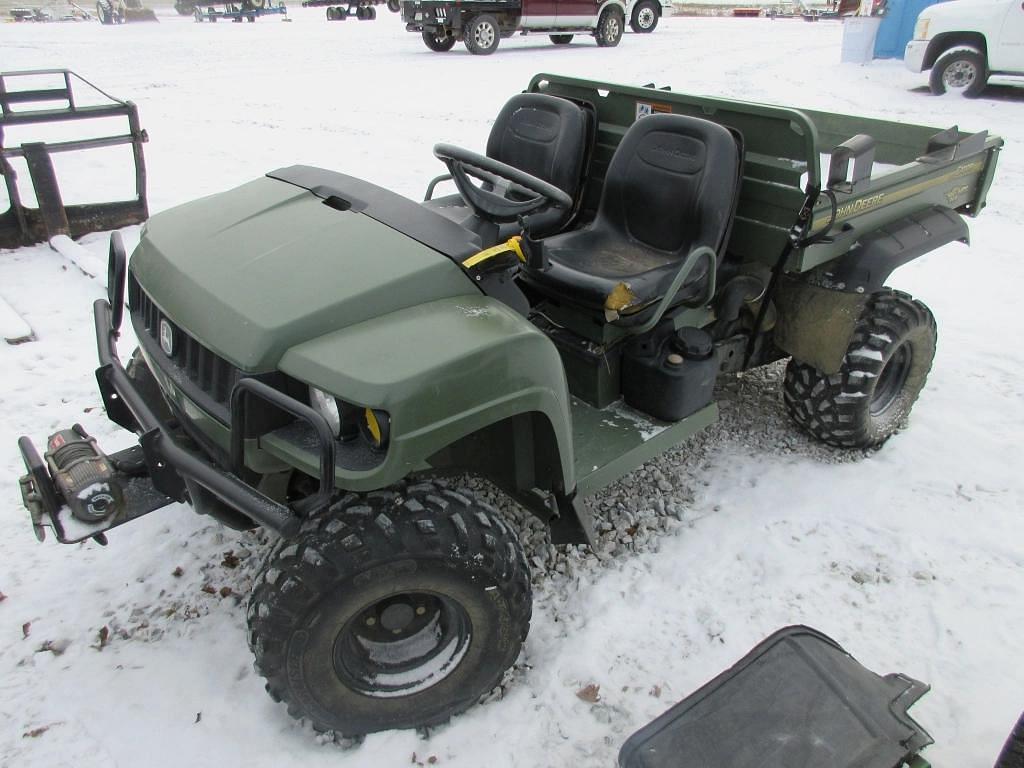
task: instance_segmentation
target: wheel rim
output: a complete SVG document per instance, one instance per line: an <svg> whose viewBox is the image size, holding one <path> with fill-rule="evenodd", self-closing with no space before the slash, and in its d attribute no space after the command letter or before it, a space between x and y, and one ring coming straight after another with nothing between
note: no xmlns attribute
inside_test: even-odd
<svg viewBox="0 0 1024 768"><path fill-rule="evenodd" d="M465 655L471 641L471 626L469 618L462 606L450 598L432 593L417 592L395 595L366 606L349 621L338 635L334 644L334 671L346 685L370 697L385 698L410 695L434 686L453 673Z"/></svg>
<svg viewBox="0 0 1024 768"><path fill-rule="evenodd" d="M617 17L613 15L610 15L605 25L606 37L610 41L615 40L619 34L619 23Z"/></svg>
<svg viewBox="0 0 1024 768"><path fill-rule="evenodd" d="M647 29L653 26L656 17L654 11L648 7L645 7L640 10L637 17L637 21L639 26L644 29Z"/></svg>
<svg viewBox="0 0 1024 768"><path fill-rule="evenodd" d="M943 72L943 82L948 88L959 89L964 89L970 86L975 80L977 76L977 70L974 64L969 61L961 59L950 64Z"/></svg>
<svg viewBox="0 0 1024 768"><path fill-rule="evenodd" d="M492 25L488 23L481 23L476 26L473 33L474 40L478 46L485 49L491 47L495 39L495 31Z"/></svg>
<svg viewBox="0 0 1024 768"><path fill-rule="evenodd" d="M913 357L912 350L909 344L903 344L895 350L880 372L870 405L870 412L872 416L879 416L885 413L898 399L903 389L909 374Z"/></svg>

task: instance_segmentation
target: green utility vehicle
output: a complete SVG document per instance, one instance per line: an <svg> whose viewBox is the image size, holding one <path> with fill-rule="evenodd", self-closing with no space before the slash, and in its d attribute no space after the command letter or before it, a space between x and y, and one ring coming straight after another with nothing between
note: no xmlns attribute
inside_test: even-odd
<svg viewBox="0 0 1024 768"><path fill-rule="evenodd" d="M968 240L967 216L983 209L1002 142L999 137L540 74L497 115L484 155L441 143L433 151L448 167L420 204L351 176L310 167L291 167L150 218L129 265L117 232L111 238L108 298L93 305L99 352L98 383L109 418L140 436L138 446L107 456L79 425L51 436L42 459L27 437L19 441L28 471L20 485L37 534L50 527L59 541L103 540L107 530L172 502L185 502L237 529L263 525L280 535L258 577L249 605L250 645L270 694L319 728L349 735L442 722L494 687L519 653L531 619L530 573L515 532L497 511L442 476L484 477L550 526L553 542L589 542L593 533L585 499L716 420L716 377L789 358L783 396L797 425L825 443L857 449L879 445L901 426L925 381L936 345L936 323L924 304L884 286L893 268L947 243ZM116 352L126 295L138 349L124 366ZM435 198L436 186L449 179L457 192Z"/></svg>

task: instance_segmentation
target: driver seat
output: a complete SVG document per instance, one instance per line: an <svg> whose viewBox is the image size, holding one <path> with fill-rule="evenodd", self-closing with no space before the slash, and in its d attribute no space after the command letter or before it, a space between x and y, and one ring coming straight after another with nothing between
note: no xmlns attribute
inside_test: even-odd
<svg viewBox="0 0 1024 768"><path fill-rule="evenodd" d="M569 100L545 94L523 93L512 97L499 112L489 135L486 151L488 157L514 167L560 188L578 202L590 143L591 122L584 108ZM528 216L530 231L535 238L557 233L564 228L575 213L575 208L567 211L548 209ZM475 216L459 194L424 201L424 205L461 224ZM520 232L518 223L502 226L500 240Z"/></svg>
<svg viewBox="0 0 1024 768"><path fill-rule="evenodd" d="M596 218L583 228L550 237L532 245L543 249L543 259L523 265L520 278L537 292L556 301L569 303L621 326L637 326L650 320L690 252L704 245L715 252L715 270L721 264L735 212L741 177L742 148L739 138L722 125L706 120L678 114L656 114L639 119L628 129L609 163ZM710 264L700 260L669 303L669 308L700 296L706 289Z"/></svg>

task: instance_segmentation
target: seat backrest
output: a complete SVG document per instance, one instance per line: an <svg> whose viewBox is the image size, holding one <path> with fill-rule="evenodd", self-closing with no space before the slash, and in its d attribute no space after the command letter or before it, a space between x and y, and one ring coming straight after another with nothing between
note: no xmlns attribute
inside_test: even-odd
<svg viewBox="0 0 1024 768"><path fill-rule="evenodd" d="M683 256L695 247L705 245L715 250L721 259L735 209L740 176L741 151L735 137L723 126L703 119L673 114L657 114L641 118L628 129L610 162L594 226L611 228L650 248Z"/></svg>
<svg viewBox="0 0 1024 768"><path fill-rule="evenodd" d="M582 107L566 99L543 94L528 93L517 95L510 99L499 113L489 135L486 152L489 157L512 166L557 186L575 199L579 190L588 143L587 117Z"/></svg>

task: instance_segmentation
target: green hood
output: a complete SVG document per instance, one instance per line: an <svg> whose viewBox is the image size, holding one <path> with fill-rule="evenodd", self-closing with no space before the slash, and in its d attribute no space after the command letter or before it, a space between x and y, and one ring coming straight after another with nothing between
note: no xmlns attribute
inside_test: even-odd
<svg viewBox="0 0 1024 768"><path fill-rule="evenodd" d="M143 289L172 321L203 344L233 364L248 371L272 370L289 347L338 329L425 302L478 292L453 260L363 213L336 210L307 190L270 178L261 178L233 190L195 201L154 216L147 224L130 266Z"/></svg>

